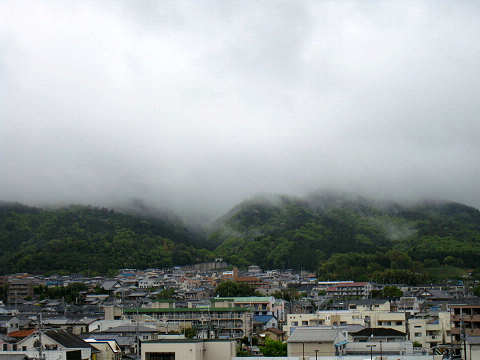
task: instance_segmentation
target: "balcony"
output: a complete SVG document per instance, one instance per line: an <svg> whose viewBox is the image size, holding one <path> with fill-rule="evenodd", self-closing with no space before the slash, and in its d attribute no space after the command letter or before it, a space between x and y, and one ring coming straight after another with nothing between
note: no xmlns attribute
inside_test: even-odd
<svg viewBox="0 0 480 360"><path fill-rule="evenodd" d="M474 336L480 336L480 328L473 328L475 329L469 328L465 328L465 331L467 335ZM461 333L461 329L459 328L452 328L451 330L451 334L454 335L460 335Z"/></svg>
<svg viewBox="0 0 480 360"><path fill-rule="evenodd" d="M480 322L480 314L469 315L465 315L451 315L451 321L473 321Z"/></svg>
<svg viewBox="0 0 480 360"><path fill-rule="evenodd" d="M441 331L442 329L442 328L440 324L426 324L426 330L429 331Z"/></svg>

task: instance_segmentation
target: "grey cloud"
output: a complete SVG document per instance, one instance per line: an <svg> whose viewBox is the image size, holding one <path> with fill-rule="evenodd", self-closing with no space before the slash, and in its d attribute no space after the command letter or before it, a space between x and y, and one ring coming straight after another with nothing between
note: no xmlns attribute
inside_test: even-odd
<svg viewBox="0 0 480 360"><path fill-rule="evenodd" d="M239 1L168 1L122 2L8 1L0 3L0 160L3 174L0 178L0 198L36 204L76 202L111 205L135 198L185 214L200 213L207 217L218 215L243 199L259 192L301 194L325 187L399 199L431 197L456 200L480 207L476 183L480 172L478 135L480 46L478 42L480 6L470 1L388 1L299 1L295 2Z"/></svg>

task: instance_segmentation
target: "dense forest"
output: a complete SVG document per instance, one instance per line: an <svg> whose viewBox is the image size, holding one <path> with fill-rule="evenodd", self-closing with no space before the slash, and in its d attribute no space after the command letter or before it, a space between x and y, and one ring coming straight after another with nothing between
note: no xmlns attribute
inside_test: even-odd
<svg viewBox="0 0 480 360"><path fill-rule="evenodd" d="M216 228L210 236L218 243L217 254L232 263L241 266L254 263L266 268L287 268L317 271L321 279L347 279L410 283L426 281L444 277L457 277L466 272L461 269L474 270L479 267L478 258L480 254L480 211L461 204L449 202L424 202L406 206L391 202L379 202L359 197L336 194L314 194L302 199L283 196L252 199L239 205L217 222Z"/></svg>
<svg viewBox="0 0 480 360"><path fill-rule="evenodd" d="M345 279L413 283L439 279L460 277L468 271L476 275L480 269L477 258L480 254L480 212L472 207L450 202L425 202L407 205L390 202L379 202L355 196L327 193L319 193L303 198L283 196L258 197L242 203L211 225L208 232L193 230L176 217L155 217L131 214L106 209L78 206L55 209L39 209L16 204L0 204L0 273L24 272L41 273L56 272L82 272L87 274L104 273L126 267L145 268L187 264L211 260L217 256L238 267L256 264L266 268L308 270L317 272L321 279Z"/></svg>
<svg viewBox="0 0 480 360"><path fill-rule="evenodd" d="M106 273L122 268L133 267L137 268L160 267L188 264L212 259L213 255L211 251L200 247L205 238L204 234L191 231L178 219L151 218L122 213L107 209L78 206L56 209L42 209L29 207L18 204L1 204L0 209L0 273L28 272L37 273L60 272L82 272L86 274Z"/></svg>

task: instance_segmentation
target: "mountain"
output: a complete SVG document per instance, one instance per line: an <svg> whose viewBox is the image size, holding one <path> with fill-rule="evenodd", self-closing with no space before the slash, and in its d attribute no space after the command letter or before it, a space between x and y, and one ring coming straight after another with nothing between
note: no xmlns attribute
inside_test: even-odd
<svg viewBox="0 0 480 360"><path fill-rule="evenodd" d="M110 209L79 206L72 206L55 209L44 209L9 203L0 203L0 273L27 272L37 273L56 272L83 272L91 274L108 272L127 267L141 268L158 267L187 264L209 260L214 255L204 247L205 233L190 230L180 219L173 216L152 216L118 212Z"/></svg>
<svg viewBox="0 0 480 360"><path fill-rule="evenodd" d="M27 272L38 273L61 272L106 273L128 267L139 268L160 267L196 263L222 256L227 262L241 267L256 263L264 268L291 269L316 271L321 279L375 280L381 282L415 283L443 278L459 277L468 270L480 273L478 259L480 252L480 210L461 204L445 201L427 201L407 204L385 201L381 202L355 195L323 192L301 197L275 195L259 196L240 203L210 226L207 233L198 227L190 227L171 212L158 210L138 201L116 210L83 206L72 206L60 208L38 208L9 203L0 203L0 273Z"/></svg>
<svg viewBox="0 0 480 360"><path fill-rule="evenodd" d="M427 201L408 205L391 202L380 202L358 196L330 192L312 194L303 198L284 196L257 197L241 203L217 221L209 236L210 241L218 244L216 254L237 265L258 264L265 268L290 268L317 271L323 279L347 279L410 282L427 281L434 270L442 267L452 269L458 268L473 269L480 267L477 260L480 253L480 213L477 209L453 202Z"/></svg>

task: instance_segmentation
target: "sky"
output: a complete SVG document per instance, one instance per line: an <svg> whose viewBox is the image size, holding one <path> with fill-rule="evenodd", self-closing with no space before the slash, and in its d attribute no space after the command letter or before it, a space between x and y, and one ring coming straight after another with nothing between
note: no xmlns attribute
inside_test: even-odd
<svg viewBox="0 0 480 360"><path fill-rule="evenodd" d="M0 199L38 205L77 203L111 207L137 198L156 207L170 209L184 216L198 215L208 220L223 213L240 201L262 192L301 195L323 188L354 192L387 199L447 199L480 207L478 183L480 172L480 3L476 1L373 1L264 1L260 0L176 1L38 1L8 0L0 2Z"/></svg>

